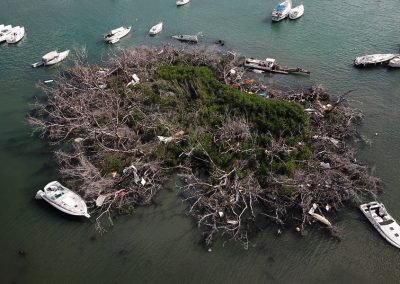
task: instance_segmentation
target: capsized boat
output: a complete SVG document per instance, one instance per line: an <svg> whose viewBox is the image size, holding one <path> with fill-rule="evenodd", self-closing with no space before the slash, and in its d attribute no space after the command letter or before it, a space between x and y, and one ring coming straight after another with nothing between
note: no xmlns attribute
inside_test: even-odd
<svg viewBox="0 0 400 284"><path fill-rule="evenodd" d="M176 39L183 42L196 43L198 42L198 36L196 35L173 35L172 38Z"/></svg>
<svg viewBox="0 0 400 284"><path fill-rule="evenodd" d="M69 189L62 185L57 181L52 181L45 186L43 190L39 190L34 198L44 200L54 207L61 211L70 215L79 216L84 216L90 219L90 216L87 211L87 206L84 200L80 196Z"/></svg>
<svg viewBox="0 0 400 284"><path fill-rule="evenodd" d="M46 54L42 57L41 61L34 63L31 66L34 68L42 66L48 66L53 65L62 61L68 56L70 51L68 50L61 52L60 53L56 51L52 51Z"/></svg>
<svg viewBox="0 0 400 284"><path fill-rule="evenodd" d="M293 20L296 19L297 19L303 15L304 13L304 5L300 5L290 10L289 14L289 18Z"/></svg>
<svg viewBox="0 0 400 284"><path fill-rule="evenodd" d="M127 26L129 27L120 27L116 29L111 30L108 34L104 36L105 41L109 43L113 44L117 42L122 38L128 34L131 30L131 26Z"/></svg>
<svg viewBox="0 0 400 284"><path fill-rule="evenodd" d="M368 55L357 57L355 58L354 63L355 66L364 66L374 64L382 63L386 63L397 56L399 55L397 54L371 54L373 55Z"/></svg>
<svg viewBox="0 0 400 284"><path fill-rule="evenodd" d="M14 27L8 35L6 39L6 42L9 44L18 43L25 35L25 28L23 27L18 26Z"/></svg>
<svg viewBox="0 0 400 284"><path fill-rule="evenodd" d="M292 3L291 0L285 0L285 1L281 3L275 7L272 13L272 21L279 21L286 18L288 15L292 7Z"/></svg>
<svg viewBox="0 0 400 284"><path fill-rule="evenodd" d="M398 56L394 58L389 61L388 66L394 68L400 68L400 56Z"/></svg>
<svg viewBox="0 0 400 284"><path fill-rule="evenodd" d="M186 4L190 2L190 0L178 0L176 3L177 6L181 6Z"/></svg>
<svg viewBox="0 0 400 284"><path fill-rule="evenodd" d="M265 60L261 60L252 58L246 58L244 62L244 67L254 70L258 70L267 72L284 74L297 73L310 74L310 71L298 67L296 68L291 68L283 66L277 64L275 59L271 58L266 58Z"/></svg>
<svg viewBox="0 0 400 284"><path fill-rule="evenodd" d="M400 249L400 227L398 223L390 216L383 204L375 201L371 202L360 205L360 208L363 213L372 224L379 233L390 243L396 247Z"/></svg>
<svg viewBox="0 0 400 284"><path fill-rule="evenodd" d="M159 23L155 25L149 30L149 34L151 35L155 35L161 32L163 28L163 22L159 22Z"/></svg>

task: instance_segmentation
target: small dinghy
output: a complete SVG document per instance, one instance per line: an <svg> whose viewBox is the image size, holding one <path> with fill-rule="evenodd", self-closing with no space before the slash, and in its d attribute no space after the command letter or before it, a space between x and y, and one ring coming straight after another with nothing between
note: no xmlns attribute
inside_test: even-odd
<svg viewBox="0 0 400 284"><path fill-rule="evenodd" d="M371 202L360 205L360 209L367 218L373 225L378 232L390 243L400 249L400 227L398 223L389 215L385 208L383 204L375 201Z"/></svg>
<svg viewBox="0 0 400 284"><path fill-rule="evenodd" d="M289 18L293 20L296 19L297 19L303 15L304 13L304 5L300 5L290 10L289 14Z"/></svg>
<svg viewBox="0 0 400 284"><path fill-rule="evenodd" d="M45 186L43 190L38 191L35 197L37 199L43 199L54 207L61 211L70 215L79 216L84 216L90 219L90 216L87 211L87 206L84 200L77 194L62 185L58 181L54 181L49 183Z"/></svg>
<svg viewBox="0 0 400 284"><path fill-rule="evenodd" d="M190 2L190 0L178 0L176 3L177 6L181 6L186 4Z"/></svg>
<svg viewBox="0 0 400 284"><path fill-rule="evenodd" d="M119 42L119 40L128 34L131 30L131 26L127 26L129 27L120 27L116 29L111 30L108 34L104 36L105 41L112 44Z"/></svg>
<svg viewBox="0 0 400 284"><path fill-rule="evenodd" d="M163 22L159 22L159 23L155 25L149 30L149 34L151 35L155 35L161 32L163 28Z"/></svg>
<svg viewBox="0 0 400 284"><path fill-rule="evenodd" d="M276 21L276 22L286 18L291 10L292 4L291 0L286 0L275 7L272 13L272 21Z"/></svg>
<svg viewBox="0 0 400 284"><path fill-rule="evenodd" d="M400 56L396 57L390 60L388 64L389 67L396 68L400 68Z"/></svg>
<svg viewBox="0 0 400 284"><path fill-rule="evenodd" d="M68 50L66 50L66 51L58 53L57 51L52 51L46 54L42 57L41 61L34 63L31 65L34 69L35 68L42 66L48 66L56 64L62 61L68 56L70 51Z"/></svg>
<svg viewBox="0 0 400 284"><path fill-rule="evenodd" d="M399 55L397 54L371 54L373 55L368 55L357 57L356 57L354 61L354 65L358 67L360 66L364 66L369 65L381 63L381 64L389 62L389 61Z"/></svg>
<svg viewBox="0 0 400 284"><path fill-rule="evenodd" d="M25 28L23 27L17 26L13 28L10 33L6 39L6 41L8 44L12 44L17 43L25 36Z"/></svg>
<svg viewBox="0 0 400 284"><path fill-rule="evenodd" d="M198 43L198 36L196 35L173 35L172 38L179 40L179 41L193 43Z"/></svg>

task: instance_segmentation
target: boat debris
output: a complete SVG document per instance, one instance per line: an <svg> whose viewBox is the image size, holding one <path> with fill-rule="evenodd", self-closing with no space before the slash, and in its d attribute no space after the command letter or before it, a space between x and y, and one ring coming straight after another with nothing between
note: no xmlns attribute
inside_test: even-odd
<svg viewBox="0 0 400 284"><path fill-rule="evenodd" d="M138 78L137 74L132 74L134 75L131 75L132 80L125 86L128 87L132 85L133 86L139 83L140 81L139 76Z"/></svg>
<svg viewBox="0 0 400 284"><path fill-rule="evenodd" d="M172 38L176 39L183 42L194 43L198 43L198 36L196 35L173 35Z"/></svg>
<svg viewBox="0 0 400 284"><path fill-rule="evenodd" d="M319 206L315 203L314 203L308 212L314 219L328 226L328 227L332 227L332 225L330 221L326 218L323 216L319 214L315 213L315 211L318 207Z"/></svg>
<svg viewBox="0 0 400 284"><path fill-rule="evenodd" d="M259 70L273 73L288 74L293 73L310 74L310 71L300 68L290 68L286 67L276 64L276 60L272 58L266 58L265 60L261 60L252 58L246 58L245 60L244 67L254 70Z"/></svg>
<svg viewBox="0 0 400 284"><path fill-rule="evenodd" d="M31 64L32 67L35 68L42 66L48 66L56 64L62 61L68 56L70 51L68 50L66 50L66 51L58 53L57 51L52 51L46 54L42 57L41 61Z"/></svg>

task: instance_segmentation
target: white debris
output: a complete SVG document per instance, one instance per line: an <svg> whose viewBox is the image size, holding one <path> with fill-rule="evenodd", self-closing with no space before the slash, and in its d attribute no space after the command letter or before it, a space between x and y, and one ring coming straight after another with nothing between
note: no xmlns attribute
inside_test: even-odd
<svg viewBox="0 0 400 284"><path fill-rule="evenodd" d="M142 177L141 182L141 183L143 187L146 183L146 182Z"/></svg>
<svg viewBox="0 0 400 284"><path fill-rule="evenodd" d="M325 169L330 169L331 168L330 163L320 162L321 167Z"/></svg>
<svg viewBox="0 0 400 284"><path fill-rule="evenodd" d="M313 204L309 211L308 212L311 216L314 212L318 207L319 206L315 203L313 203Z"/></svg>
<svg viewBox="0 0 400 284"><path fill-rule="evenodd" d="M236 70L234 69L230 69L229 73L231 74L229 75L235 75L236 74Z"/></svg>
<svg viewBox="0 0 400 284"><path fill-rule="evenodd" d="M84 139L84 138L75 138L74 141L76 143L80 143L85 140Z"/></svg>
<svg viewBox="0 0 400 284"><path fill-rule="evenodd" d="M168 143L172 141L173 139L173 137L167 137L161 136L157 136L159 140L160 141L166 143Z"/></svg>
<svg viewBox="0 0 400 284"><path fill-rule="evenodd" d="M133 86L139 83L140 81L139 77L135 74L134 74L130 76L132 77L132 79L127 85L127 87L131 85Z"/></svg>
<svg viewBox="0 0 400 284"><path fill-rule="evenodd" d="M132 163L132 165L124 169L123 170L123 174L126 174L127 172L132 170L134 174L134 181L137 185L140 180L140 178L138 174L137 173L137 169Z"/></svg>
<svg viewBox="0 0 400 284"><path fill-rule="evenodd" d="M220 218L221 216L221 219L224 215L225 214L221 211L218 212Z"/></svg>
<svg viewBox="0 0 400 284"><path fill-rule="evenodd" d="M325 210L329 212L331 209L332 208L331 205L327 204L326 203Z"/></svg>
<svg viewBox="0 0 400 284"><path fill-rule="evenodd" d="M229 224L236 225L239 223L237 220L227 220L228 225Z"/></svg>
<svg viewBox="0 0 400 284"><path fill-rule="evenodd" d="M96 201L96 206L99 207L101 207L102 206L104 202L107 197L107 195L99 195L96 200L95 203Z"/></svg>

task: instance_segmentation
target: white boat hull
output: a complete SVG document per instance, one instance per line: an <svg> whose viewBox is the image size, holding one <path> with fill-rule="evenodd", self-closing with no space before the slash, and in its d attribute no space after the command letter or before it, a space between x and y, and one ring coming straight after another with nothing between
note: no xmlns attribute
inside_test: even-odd
<svg viewBox="0 0 400 284"><path fill-rule="evenodd" d="M151 35L155 35L161 32L163 28L163 23L161 22L151 28L149 31L150 36Z"/></svg>
<svg viewBox="0 0 400 284"><path fill-rule="evenodd" d="M6 42L10 44L18 43L25 35L25 28L23 27L17 27L13 29L6 39Z"/></svg>
<svg viewBox="0 0 400 284"><path fill-rule="evenodd" d="M57 209L67 214L75 216L84 216L90 219L90 216L87 212L87 208L86 204L82 198L77 194L62 185L56 181L54 181L47 184L44 188L44 190L39 190L36 195L36 199L42 199L44 200Z"/></svg>
<svg viewBox="0 0 400 284"><path fill-rule="evenodd" d="M289 14L289 18L293 20L296 19L300 18L304 13L304 5L300 5L290 10Z"/></svg>
<svg viewBox="0 0 400 284"><path fill-rule="evenodd" d="M360 209L362 212L372 224L375 228L389 243L398 248L400 248L400 227L398 223L387 213L385 208L383 204L374 201L372 202L360 205Z"/></svg>

